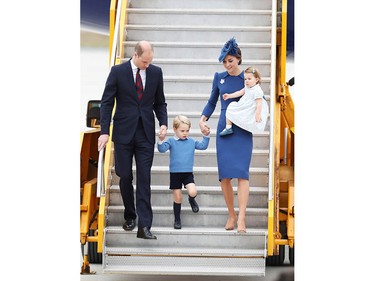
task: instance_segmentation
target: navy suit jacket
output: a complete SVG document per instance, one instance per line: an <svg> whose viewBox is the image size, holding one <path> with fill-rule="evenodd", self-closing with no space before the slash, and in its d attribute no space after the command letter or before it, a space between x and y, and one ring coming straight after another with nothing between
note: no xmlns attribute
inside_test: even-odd
<svg viewBox="0 0 375 281"><path fill-rule="evenodd" d="M168 126L167 106L165 99L163 85L163 76L161 68L151 64L146 70L146 83L143 97L140 102L136 93L134 78L131 66L130 60L125 63L113 66L107 79L101 102L100 111L100 116L101 134L109 134L109 129L112 116L112 109L116 100L116 108L113 120L112 142L127 144L132 140L136 130L139 118L141 118L146 136L150 143L155 144L155 114L159 122L159 126L163 125Z"/></svg>

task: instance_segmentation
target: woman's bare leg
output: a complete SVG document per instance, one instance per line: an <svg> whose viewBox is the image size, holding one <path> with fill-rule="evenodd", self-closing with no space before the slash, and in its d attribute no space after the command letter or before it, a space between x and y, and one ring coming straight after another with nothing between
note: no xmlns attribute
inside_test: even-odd
<svg viewBox="0 0 375 281"><path fill-rule="evenodd" d="M235 226L236 218L236 214L234 208L234 201L233 188L231 183L231 179L222 179L221 182L221 187L228 210L228 219L226 224L225 227L226 230L233 230Z"/></svg>
<svg viewBox="0 0 375 281"><path fill-rule="evenodd" d="M246 232L246 226L245 221L246 213L246 209L249 197L249 189L250 189L249 185L249 181L244 179L238 179L238 199L239 211L237 223L237 228L238 232Z"/></svg>

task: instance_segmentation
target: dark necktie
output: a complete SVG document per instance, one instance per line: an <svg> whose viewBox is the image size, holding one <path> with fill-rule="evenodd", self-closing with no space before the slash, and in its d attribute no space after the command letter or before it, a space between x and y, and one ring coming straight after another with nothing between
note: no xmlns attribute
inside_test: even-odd
<svg viewBox="0 0 375 281"><path fill-rule="evenodd" d="M140 74L140 69L138 68L136 75L136 80L135 84L136 88L136 92L139 100L141 100L144 92L143 91L143 87L142 80Z"/></svg>

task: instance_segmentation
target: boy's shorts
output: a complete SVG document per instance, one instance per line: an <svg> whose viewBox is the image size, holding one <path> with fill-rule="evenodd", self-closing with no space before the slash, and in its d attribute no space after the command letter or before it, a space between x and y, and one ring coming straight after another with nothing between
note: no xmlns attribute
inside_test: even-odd
<svg viewBox="0 0 375 281"><path fill-rule="evenodd" d="M170 189L182 189L182 186L183 184L186 189L186 185L191 183L195 183L194 180L194 176L192 172L184 172L180 173L170 173Z"/></svg>

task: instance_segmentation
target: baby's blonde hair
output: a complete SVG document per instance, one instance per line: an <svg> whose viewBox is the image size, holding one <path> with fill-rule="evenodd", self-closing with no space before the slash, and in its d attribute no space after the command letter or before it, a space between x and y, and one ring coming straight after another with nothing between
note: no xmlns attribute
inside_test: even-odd
<svg viewBox="0 0 375 281"><path fill-rule="evenodd" d="M251 66L249 67L245 70L245 73L251 73L253 74L255 78L258 78L258 80L257 84L261 84L261 78L259 70Z"/></svg>
<svg viewBox="0 0 375 281"><path fill-rule="evenodd" d="M179 124L185 124L189 126L189 130L191 126L191 120L190 122L189 118L184 115L178 115L174 118L173 123L173 128L176 129L181 125Z"/></svg>

